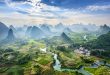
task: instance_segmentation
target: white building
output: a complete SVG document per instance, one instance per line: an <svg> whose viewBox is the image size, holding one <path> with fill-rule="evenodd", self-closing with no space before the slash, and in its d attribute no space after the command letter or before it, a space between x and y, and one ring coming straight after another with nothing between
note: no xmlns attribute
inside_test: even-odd
<svg viewBox="0 0 110 75"><path fill-rule="evenodd" d="M84 54L82 55L90 56L90 51L89 50L84 48L85 47L79 47L81 48L74 50L75 53Z"/></svg>

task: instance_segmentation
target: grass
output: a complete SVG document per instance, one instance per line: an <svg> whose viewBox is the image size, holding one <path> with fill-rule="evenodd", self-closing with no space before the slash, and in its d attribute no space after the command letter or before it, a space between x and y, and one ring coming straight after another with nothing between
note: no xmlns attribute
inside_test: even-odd
<svg viewBox="0 0 110 75"><path fill-rule="evenodd" d="M55 75L81 75L83 74L76 72L78 71L55 71Z"/></svg>
<svg viewBox="0 0 110 75"><path fill-rule="evenodd" d="M51 61L52 63L52 56L50 55L40 55L37 60L38 60L38 63L42 65L46 65L50 63Z"/></svg>
<svg viewBox="0 0 110 75"><path fill-rule="evenodd" d="M61 61L62 67L63 68L69 68L67 69L72 68L76 68L80 65L83 64L82 61L80 57L80 55L77 55L73 52L68 53L62 52L60 52L59 55L59 60Z"/></svg>
<svg viewBox="0 0 110 75"><path fill-rule="evenodd" d="M93 74L94 74L97 69L98 68L91 68L85 67L84 69L89 72Z"/></svg>
<svg viewBox="0 0 110 75"><path fill-rule="evenodd" d="M70 34L69 35L74 42L75 43L83 44L85 41L83 38L84 35L88 35L87 36L88 41L90 41L97 38L96 35L87 33L82 32L80 33L76 33L74 32Z"/></svg>
<svg viewBox="0 0 110 75"><path fill-rule="evenodd" d="M38 47L39 48L45 48L45 44L41 41L36 41L31 39L31 40L28 41L29 46L30 45L34 45Z"/></svg>
<svg viewBox="0 0 110 75"><path fill-rule="evenodd" d="M28 60L30 61L22 65L18 65L8 68L10 69L6 68L0 68L0 72L5 72L10 75L22 75L24 70L25 73L26 71L26 75L28 74L29 75L29 72L33 74L36 74L37 72L44 71L48 69L51 69L52 67L50 65L51 62L53 62L53 58L51 54L41 53L40 54L39 48L45 48L46 46L44 42L40 40L35 40L29 39L31 40L28 40L26 44L22 45L18 48L18 45L16 44L20 44L18 43L15 44L17 45L13 45L9 46L14 49L15 52L15 50L19 51L18 57L17 55L15 62L16 61L18 60L16 59L19 59L23 57L24 55L29 54L32 56L32 60ZM73 52L74 51L67 50L67 52L65 52L49 48L51 49L48 50L51 50L56 53L58 53L59 57L58 59L61 61L61 65L63 61L64 66L63 64L63 66L66 68L72 68L77 67L83 64L84 64L81 59L80 56L82 55L79 55ZM82 38L83 35L86 35L84 34L81 35L80 33L78 34L73 34L69 35L71 36L71 39L72 37L74 41L80 43L84 42L84 40ZM54 75L54 74L57 75L80 75L82 74L77 74L79 73L72 71L74 72L69 71L59 72L60 71L55 71L53 72L52 70L53 74L51 74ZM93 72L97 69L91 68L85 68L85 70L90 71L88 72L95 73ZM55 42L55 43L56 44L52 46L56 46L57 44L61 44L63 42L60 40L55 40L54 38ZM91 40L95 38L93 35L92 39L89 40ZM53 39L51 40L54 42ZM36 67L34 66L39 65ZM38 52L38 54L35 53ZM49 71L50 73L51 71L51 70Z"/></svg>
<svg viewBox="0 0 110 75"><path fill-rule="evenodd" d="M9 68L6 73L9 75L23 75L23 71L22 67L16 66L12 66L14 67Z"/></svg>
<svg viewBox="0 0 110 75"><path fill-rule="evenodd" d="M38 62L43 65L47 65L49 62L49 60L43 59L43 58L38 61Z"/></svg>
<svg viewBox="0 0 110 75"><path fill-rule="evenodd" d="M10 68L3 67L1 68L0 69L0 73L2 73L8 70Z"/></svg>

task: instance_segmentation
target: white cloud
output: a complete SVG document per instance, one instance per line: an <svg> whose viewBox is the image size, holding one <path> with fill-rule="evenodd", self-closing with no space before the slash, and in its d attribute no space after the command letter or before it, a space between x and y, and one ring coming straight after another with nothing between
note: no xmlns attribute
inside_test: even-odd
<svg viewBox="0 0 110 75"><path fill-rule="evenodd" d="M6 22L8 24L14 24L16 25L25 24L29 25L28 24L34 25L32 24L39 24L43 23L52 24L56 24L60 22L64 23L65 24L82 23L80 22L85 23L92 23L101 24L105 23L110 24L109 17L110 15L105 15L104 13L104 15L88 14L86 12L82 12L77 10L78 11L71 9L73 10L67 9L63 9L58 7L46 5L47 4L40 3L41 0L27 0L32 2L11 2L11 0L5 0L8 6L13 9L15 10L15 12L14 12L7 14L2 13L2 15L0 12L0 20ZM106 10L110 9L110 5L106 5L102 6L95 5L93 6L89 6L84 10L88 9L87 10L95 11L100 10ZM19 10L24 12L28 12L30 14L24 14L16 11L18 11L19 11ZM26 5L30 7L23 7L21 6L25 6Z"/></svg>
<svg viewBox="0 0 110 75"><path fill-rule="evenodd" d="M104 10L110 10L110 5L90 5L92 6L87 6L86 9L89 10L93 11Z"/></svg>
<svg viewBox="0 0 110 75"><path fill-rule="evenodd" d="M15 11L20 11L29 13L29 17L30 16L40 17L41 16L45 18L50 17L56 18L57 17L58 19L59 15L61 17L63 17L58 14L61 14L57 12L64 12L65 10L58 7L52 6L46 5L48 4L41 3L41 0L28 0L28 2L19 2L21 3L17 2L11 2L11 0L5 0L6 4L13 9L17 10ZM24 6L26 5L30 6L29 5L31 6L26 8L27 7L21 7Z"/></svg>

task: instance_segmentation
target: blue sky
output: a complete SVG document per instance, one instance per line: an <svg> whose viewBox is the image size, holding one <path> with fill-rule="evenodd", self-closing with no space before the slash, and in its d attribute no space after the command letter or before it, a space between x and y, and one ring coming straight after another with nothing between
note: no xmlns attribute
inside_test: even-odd
<svg viewBox="0 0 110 75"><path fill-rule="evenodd" d="M101 25L107 23L105 24L110 24L110 20L109 22L110 16L110 0L0 0L0 21L4 22L9 25L10 24L20 25L27 24L36 24L45 23L52 24L56 24L60 22L61 22L65 24L84 23L86 24L90 23L97 24L97 25Z"/></svg>

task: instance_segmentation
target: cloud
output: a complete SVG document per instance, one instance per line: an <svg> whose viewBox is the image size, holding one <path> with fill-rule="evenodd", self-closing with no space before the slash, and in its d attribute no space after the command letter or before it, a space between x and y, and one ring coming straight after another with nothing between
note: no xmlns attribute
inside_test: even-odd
<svg viewBox="0 0 110 75"><path fill-rule="evenodd" d="M90 5L92 6L87 6L86 8L87 10L96 11L100 10L105 11L106 10L110 10L110 5Z"/></svg>
<svg viewBox="0 0 110 75"><path fill-rule="evenodd" d="M10 0L6 0L6 4L10 7L15 10L19 13L21 13L25 15L31 16L34 17L32 16L36 17L40 17L44 18L42 17L47 18L59 18L57 17L62 18L64 18L64 16L59 15L63 12L65 12L65 9L62 9L58 7L52 6L42 3L41 4L41 0L29 0L26 2L27 1L21 2L13 2Z"/></svg>
<svg viewBox="0 0 110 75"><path fill-rule="evenodd" d="M39 23L37 24L43 23L56 24L60 22L61 22L65 24L70 24L83 22L81 23L94 23L98 24L105 23L110 23L108 20L110 15L108 15L100 13L102 15L97 15L96 13L94 14L88 13L88 10L92 10L89 12L93 11L104 10L104 11L109 9L110 6L108 5L92 5L97 2L95 0L91 3L93 4L86 2L85 2L86 0L81 0L81 2L82 4L81 5L79 1L78 3L78 0L60 0L62 2L58 3L59 0L9 0L5 0L6 5L7 3L8 8L6 7L8 9L6 9L8 13L3 13L3 11L5 12L3 6L2 13L0 10L0 20L2 20L12 25L14 20L14 24L36 24ZM48 4L48 1L52 2L50 3L52 4ZM91 2L91 0L89 0L87 1ZM45 2L42 1L47 1L47 3ZM86 3L82 3L82 2L83 1ZM74 8L77 7L77 9ZM10 9L10 13L9 11ZM84 9L84 13L83 11ZM70 7L67 7L68 6Z"/></svg>

